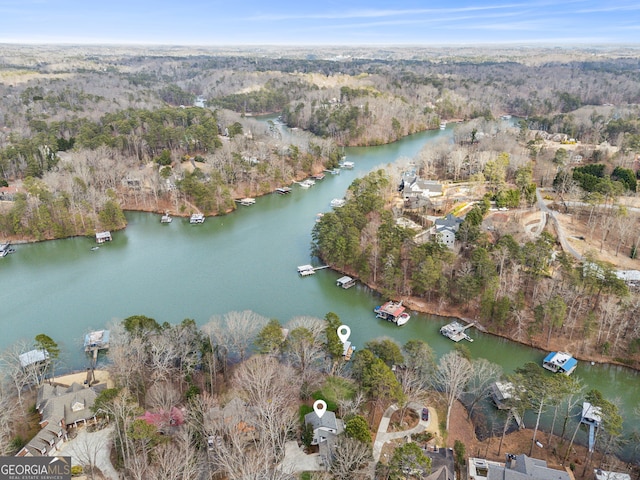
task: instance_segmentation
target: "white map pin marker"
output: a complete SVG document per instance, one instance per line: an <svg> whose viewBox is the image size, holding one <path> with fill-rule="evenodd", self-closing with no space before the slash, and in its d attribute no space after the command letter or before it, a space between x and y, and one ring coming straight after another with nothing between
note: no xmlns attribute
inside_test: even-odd
<svg viewBox="0 0 640 480"><path fill-rule="evenodd" d="M325 401L321 400L316 400L313 405L314 410L316 414L319 418L323 418L322 417L326 411L327 407L327 405Z"/></svg>
<svg viewBox="0 0 640 480"><path fill-rule="evenodd" d="M347 341L349 337L351 332L350 328L346 325L341 325L341 326L337 328L337 334L339 338L343 344Z"/></svg>

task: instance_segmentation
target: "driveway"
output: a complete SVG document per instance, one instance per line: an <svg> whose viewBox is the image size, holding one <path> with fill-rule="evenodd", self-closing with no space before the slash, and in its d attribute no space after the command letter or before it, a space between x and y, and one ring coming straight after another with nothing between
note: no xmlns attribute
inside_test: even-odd
<svg viewBox="0 0 640 480"><path fill-rule="evenodd" d="M294 473L306 471L322 471L326 469L320 464L321 458L319 453L310 454L306 454L296 441L288 441L285 445L285 456L280 466L280 470L286 473Z"/></svg>
<svg viewBox="0 0 640 480"><path fill-rule="evenodd" d="M375 462L379 461L382 449L385 443L397 439L403 438L409 435L420 433L429 430L434 431L433 428L429 428L436 414L435 409L429 408L429 420L425 421L421 419L421 413L423 405L412 402L407 406L416 412L420 419L417 425L413 428L397 432L387 432L391 417L398 408L396 405L391 405L385 412L380 422L373 447L373 457ZM437 425L437 417L434 424Z"/></svg>
<svg viewBox="0 0 640 480"><path fill-rule="evenodd" d="M68 456L72 457L72 465L85 465L93 462L108 480L117 480L120 478L117 472L111 463L110 456L112 442L111 440L113 427L109 427L93 432L88 432L87 427L78 429L78 433L75 438L64 443L59 452L64 456Z"/></svg>

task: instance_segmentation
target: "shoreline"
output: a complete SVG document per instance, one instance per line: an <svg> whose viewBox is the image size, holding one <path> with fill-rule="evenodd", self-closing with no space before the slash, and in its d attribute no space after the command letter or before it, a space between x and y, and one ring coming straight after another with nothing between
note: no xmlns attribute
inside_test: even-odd
<svg viewBox="0 0 640 480"><path fill-rule="evenodd" d="M409 297L405 296L400 298L405 306L411 310L420 313L455 320L461 320L467 323L475 323L474 328L477 328L480 332L507 340L516 343L525 347L532 348L547 353L559 350L550 350L538 344L526 342L495 332L489 330L476 320L464 315L463 310L450 306L446 306L442 310L437 303L428 301L417 297ZM640 374L640 368L635 368L624 363L611 360L605 360L601 357L590 357L572 353L572 356L579 361L586 362L593 364L621 367L626 369L636 374ZM377 294L382 295L381 291L373 284L366 283L359 278L352 272L346 272L330 266L331 269L339 273L355 278L361 283Z"/></svg>

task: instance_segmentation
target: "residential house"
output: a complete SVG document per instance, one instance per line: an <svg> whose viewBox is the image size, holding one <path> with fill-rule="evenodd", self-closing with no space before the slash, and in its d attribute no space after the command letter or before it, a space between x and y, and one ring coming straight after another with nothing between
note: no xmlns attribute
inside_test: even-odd
<svg viewBox="0 0 640 480"><path fill-rule="evenodd" d="M440 182L433 180L425 180L410 172L403 175L399 189L402 193L405 200L415 197L421 197L428 198L443 195L443 186Z"/></svg>
<svg viewBox="0 0 640 480"><path fill-rule="evenodd" d="M468 465L468 480L575 480L570 469L559 470L547 467L547 462L543 460L528 457L527 455L521 454L517 455L507 454L505 463L493 462L478 458L469 458Z"/></svg>
<svg viewBox="0 0 640 480"><path fill-rule="evenodd" d="M91 410L98 393L107 385L103 384L89 388L74 382L70 387L56 385L44 384L39 387L37 394L36 408L42 417L40 422L41 430L18 452L17 456L52 456L57 452L61 445L67 438L67 432L69 427L87 423L88 421L95 420L95 413Z"/></svg>
<svg viewBox="0 0 640 480"><path fill-rule="evenodd" d="M310 445L318 445L324 442L331 441L338 435L344 431L344 425L342 420L336 418L335 413L331 411L326 411L320 418L314 411L305 415L305 425L311 425L313 429L313 439Z"/></svg>
<svg viewBox="0 0 640 480"><path fill-rule="evenodd" d="M463 220L451 214L447 214L444 218L435 220L434 225L431 231L433 236L435 236L436 240L451 249L454 247L456 234Z"/></svg>

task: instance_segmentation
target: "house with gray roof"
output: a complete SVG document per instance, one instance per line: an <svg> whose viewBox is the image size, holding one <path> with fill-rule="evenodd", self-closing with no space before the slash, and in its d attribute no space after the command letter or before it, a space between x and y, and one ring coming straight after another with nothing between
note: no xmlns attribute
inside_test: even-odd
<svg viewBox="0 0 640 480"><path fill-rule="evenodd" d="M505 463L492 462L482 459L474 458L470 458L468 464L468 476L469 480L575 480L569 469L560 470L547 467L546 461L529 457L523 454L515 455L511 454L507 454Z"/></svg>
<svg viewBox="0 0 640 480"><path fill-rule="evenodd" d="M451 214L448 214L443 218L436 219L431 231L432 235L435 236L436 240L451 249L454 247L456 234L459 229L460 225L464 220Z"/></svg>
<svg viewBox="0 0 640 480"><path fill-rule="evenodd" d="M67 429L95 419L95 413L91 410L98 393L107 385L103 384L93 387L86 387L75 382L69 387L44 383L37 392L36 408L41 416L40 425L41 429L16 456L35 456L54 455L67 437Z"/></svg>
<svg viewBox="0 0 640 480"><path fill-rule="evenodd" d="M313 429L313 439L310 445L318 445L329 440L333 440L338 435L344 431L344 425L341 419L337 419L334 412L330 411L326 411L320 418L314 411L309 413L304 417L305 421L305 425L311 425Z"/></svg>
<svg viewBox="0 0 640 480"><path fill-rule="evenodd" d="M416 197L421 197L428 198L443 195L443 186L439 181L422 179L418 176L412 173L403 175L399 190L400 189L405 200Z"/></svg>

